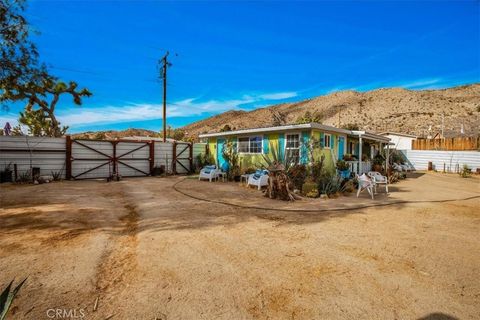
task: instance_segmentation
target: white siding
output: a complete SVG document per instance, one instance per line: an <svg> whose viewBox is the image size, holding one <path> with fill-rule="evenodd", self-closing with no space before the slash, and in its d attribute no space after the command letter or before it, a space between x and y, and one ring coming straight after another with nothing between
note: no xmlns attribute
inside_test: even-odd
<svg viewBox="0 0 480 320"><path fill-rule="evenodd" d="M19 175L28 171L32 167L39 167L42 175L49 175L53 172L61 172L65 179L66 161L66 138L60 138L13 136L0 136L0 170L10 164L13 170L13 164L17 165ZM109 161L109 157L113 156L113 144L108 141L78 140L72 143L72 176L80 179L89 178L106 178L114 171ZM148 173L150 164L148 159L150 155L149 145L142 142L122 142L117 143L116 155L124 163ZM168 173L172 173L173 151L173 143L154 141L154 166L164 165ZM122 177L143 175L142 173L118 162L118 171ZM194 158L200 153L204 153L206 144L200 143L193 145L193 154ZM190 165L189 159L181 160L181 162L187 169ZM183 173L187 171L177 163L177 173ZM189 158L189 151L187 149L180 157ZM104 165L86 174L81 173L104 164ZM177 149L177 154L183 149L184 145L180 144ZM127 152L140 148L132 153ZM98 151L90 150L89 147Z"/></svg>
<svg viewBox="0 0 480 320"><path fill-rule="evenodd" d="M389 141L395 145L390 147L399 150L411 150L412 148L412 141L417 139L415 138L402 136L389 134L385 136L391 139L391 141Z"/></svg>
<svg viewBox="0 0 480 320"><path fill-rule="evenodd" d="M480 168L480 152L476 151L444 151L422 150L403 150L401 151L412 165L418 170L428 170L428 162L432 162L435 170L443 171L444 165L447 171L455 171L456 168L461 168L465 163L470 169L476 170L476 168Z"/></svg>
<svg viewBox="0 0 480 320"><path fill-rule="evenodd" d="M0 136L0 165L1 171L10 164L13 171L13 165L17 164L18 176L28 171L33 167L40 167L40 175L50 175L54 172L61 172L63 177L65 177L65 167L66 159L65 155L66 145L65 138L30 137L24 136ZM22 152L12 150L26 150ZM51 152L44 152L49 149ZM13 151L4 151L5 149Z"/></svg>
<svg viewBox="0 0 480 320"><path fill-rule="evenodd" d="M154 153L155 157L154 155L155 161L154 166L159 166L164 165L167 173L171 173L172 172L173 150L173 144L169 142L155 142Z"/></svg>

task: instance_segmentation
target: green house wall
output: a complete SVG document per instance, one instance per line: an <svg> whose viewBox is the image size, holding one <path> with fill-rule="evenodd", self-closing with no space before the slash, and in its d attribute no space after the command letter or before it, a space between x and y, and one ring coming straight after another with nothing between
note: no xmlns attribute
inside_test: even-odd
<svg viewBox="0 0 480 320"><path fill-rule="evenodd" d="M273 159L273 153L280 154L280 158L284 156L285 141L284 136L285 132L279 132L275 133L264 134L264 145L267 140L268 142L268 147L264 146L262 154L239 154L239 159L241 170L245 170L249 168L258 168L266 165L264 158L264 156ZM330 133L332 137L332 144L331 149L324 149L316 148L313 154L314 160L319 160L322 154L325 156L324 164L326 169L331 172L335 172L335 163L338 152L338 134ZM324 132L317 130L300 131L302 141L304 145L301 149L301 163L307 164L310 152L308 149L309 140L313 137L319 145L323 147L323 140L322 140ZM217 155L217 139L224 139L227 141L232 139L237 140L238 136L224 136L226 137L210 138L208 140L208 145L209 151L214 157L217 164L218 164Z"/></svg>

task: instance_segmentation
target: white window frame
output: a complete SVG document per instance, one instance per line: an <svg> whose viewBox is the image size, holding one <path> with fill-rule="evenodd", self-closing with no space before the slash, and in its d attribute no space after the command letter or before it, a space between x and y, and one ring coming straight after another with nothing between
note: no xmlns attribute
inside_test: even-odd
<svg viewBox="0 0 480 320"><path fill-rule="evenodd" d="M324 133L324 139L323 144L325 149L331 149L332 141L332 135L328 133ZM328 147L326 144L327 138L328 136Z"/></svg>
<svg viewBox="0 0 480 320"><path fill-rule="evenodd" d="M287 154L287 150L294 150L298 149L299 154L298 161L296 164L300 163L301 157L302 136L300 132L288 132L284 133L284 152L285 158ZM299 145L298 148L287 148L287 136L289 136L290 135L294 135L298 136Z"/></svg>
<svg viewBox="0 0 480 320"><path fill-rule="evenodd" d="M251 155L255 155L262 154L264 149L263 143L264 143L263 135L253 135L249 136L243 136L237 137L237 153L240 154ZM260 138L261 140L261 145L260 152L251 152L251 144L250 139L252 138ZM241 152L239 151L240 145L240 139L245 139L247 138L249 139L248 148L248 152Z"/></svg>

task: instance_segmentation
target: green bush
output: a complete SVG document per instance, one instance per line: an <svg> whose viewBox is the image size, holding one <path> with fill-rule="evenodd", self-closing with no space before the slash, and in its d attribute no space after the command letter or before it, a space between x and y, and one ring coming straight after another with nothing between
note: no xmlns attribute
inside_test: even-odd
<svg viewBox="0 0 480 320"><path fill-rule="evenodd" d="M469 165L464 164L461 171L460 170L459 174L462 178L466 178L470 177L472 173L471 174L471 169L467 166Z"/></svg>
<svg viewBox="0 0 480 320"><path fill-rule="evenodd" d="M308 195L306 194L311 194L315 193L311 191L317 190L316 191L318 194L317 183L313 181L306 181L302 186L302 194L306 196Z"/></svg>

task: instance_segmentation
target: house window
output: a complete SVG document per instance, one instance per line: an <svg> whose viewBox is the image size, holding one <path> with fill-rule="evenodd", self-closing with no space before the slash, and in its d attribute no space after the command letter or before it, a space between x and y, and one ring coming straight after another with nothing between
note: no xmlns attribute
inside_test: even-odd
<svg viewBox="0 0 480 320"><path fill-rule="evenodd" d="M254 136L250 137L246 137L238 138L238 152L241 153L262 153L262 137L260 136Z"/></svg>
<svg viewBox="0 0 480 320"><path fill-rule="evenodd" d="M285 152L286 158L289 162L294 163L299 163L300 157L300 138L299 134L287 134L286 137Z"/></svg>
<svg viewBox="0 0 480 320"><path fill-rule="evenodd" d="M325 148L330 149L331 147L331 135L329 134L325 134L324 137L324 146Z"/></svg>

